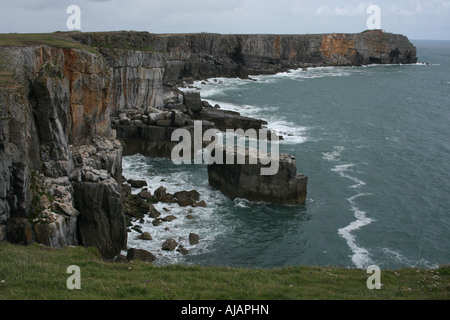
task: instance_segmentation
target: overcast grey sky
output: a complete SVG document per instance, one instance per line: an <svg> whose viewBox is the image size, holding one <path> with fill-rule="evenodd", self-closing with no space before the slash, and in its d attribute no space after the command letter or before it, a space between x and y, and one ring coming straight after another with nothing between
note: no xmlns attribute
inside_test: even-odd
<svg viewBox="0 0 450 320"><path fill-rule="evenodd" d="M403 0L397 1L379 0L371 1L333 0L327 1L319 0L313 1L299 0L86 0L2 0L0 15L0 33L9 33L50 32L67 30L66 21L70 15L66 13L67 6L74 4L81 8L81 31L101 31L132 30L159 33L207 32L218 33L266 33L289 34L324 33L355 33L367 30L367 20L370 16L366 11L370 4L379 6L381 10L381 26L384 31L405 34L411 39L437 39L450 40L450 0Z"/></svg>

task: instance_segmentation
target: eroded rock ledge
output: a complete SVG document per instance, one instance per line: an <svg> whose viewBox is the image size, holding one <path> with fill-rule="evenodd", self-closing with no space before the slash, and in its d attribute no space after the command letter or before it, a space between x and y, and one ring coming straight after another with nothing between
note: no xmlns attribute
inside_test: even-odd
<svg viewBox="0 0 450 320"><path fill-rule="evenodd" d="M261 157L255 154L254 157L258 160L257 164L250 164L249 158L252 151L246 150L245 164L238 164L237 158L234 164L214 164L208 165L209 182L211 186L219 190L224 194L232 199L243 198L255 202L262 202L289 205L302 205L306 202L308 178L301 174L297 174L296 160L294 156L287 154L280 154L276 156L278 164L276 169L276 173L272 175L261 175L261 168L268 166L261 163ZM236 157L235 147L233 150L227 150L232 156ZM272 158L267 160L273 161Z"/></svg>

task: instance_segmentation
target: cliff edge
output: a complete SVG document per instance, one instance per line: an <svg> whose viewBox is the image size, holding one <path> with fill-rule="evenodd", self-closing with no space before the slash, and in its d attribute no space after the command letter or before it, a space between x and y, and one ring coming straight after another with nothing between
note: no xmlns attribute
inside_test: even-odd
<svg viewBox="0 0 450 320"><path fill-rule="evenodd" d="M368 64L408 64L417 62L416 49L407 37L378 30L370 30L360 33L350 34L286 35L265 34L231 35L205 33L199 34L152 34L145 32L76 33L69 36L85 45L96 47L115 65L123 65L124 56L122 50L132 49L152 58L142 65L152 68L164 68L164 82L190 77L197 79L204 79L214 77L245 77L252 74L273 73L295 68L318 66L352 66Z"/></svg>

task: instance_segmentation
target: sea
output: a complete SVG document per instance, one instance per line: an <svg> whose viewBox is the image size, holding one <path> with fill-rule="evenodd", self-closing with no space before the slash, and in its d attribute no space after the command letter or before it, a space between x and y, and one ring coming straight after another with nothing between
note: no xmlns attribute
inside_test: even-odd
<svg viewBox="0 0 450 320"><path fill-rule="evenodd" d="M293 154L296 158L298 172L309 177L307 203L302 206L289 206L252 202L242 199L231 200L208 185L207 164L174 164L171 159L151 159L138 154L123 158L123 173L126 178L145 179L152 193L162 185L171 193L184 190L197 190L208 206L194 208L162 203L154 205L164 215L175 215L177 219L157 227L153 226L150 218L143 219L142 230L151 233L152 241L139 240L136 231L129 232L128 247L146 249L157 256L156 265L171 264L263 268L280 268L292 266L334 266L350 268L366 268L374 264L385 269L396 269L409 267L434 268L450 263L450 41L434 41L412 40L418 51L419 63L411 65L372 65L361 67L322 67L294 70L273 75L258 75L246 80L231 78L217 78L195 82L194 87L199 88L203 100L227 110L238 111L241 115L266 120L269 128L281 135L280 152ZM190 251L186 256L176 251L168 252L161 249L162 243L170 237ZM196 246L189 243L189 233L199 234L200 242Z"/></svg>

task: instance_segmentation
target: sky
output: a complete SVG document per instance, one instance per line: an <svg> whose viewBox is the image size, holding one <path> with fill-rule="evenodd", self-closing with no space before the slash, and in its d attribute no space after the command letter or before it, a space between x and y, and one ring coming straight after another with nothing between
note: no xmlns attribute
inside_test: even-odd
<svg viewBox="0 0 450 320"><path fill-rule="evenodd" d="M180 33L203 32L229 34L267 34L358 33L368 29L367 22L371 15L366 9L373 4L380 8L381 28L387 32L404 34L412 40L450 40L450 0L400 0L396 1L382 0L369 1L333 0L328 1L318 0L313 1L299 0L84 0L2 0L0 15L0 33L23 33L68 31L67 22L71 15L66 9L71 5L77 5L80 9L80 27L82 32L131 30L155 33Z"/></svg>

